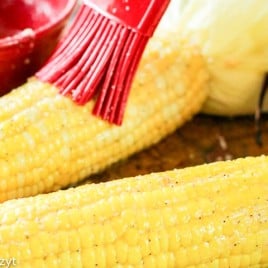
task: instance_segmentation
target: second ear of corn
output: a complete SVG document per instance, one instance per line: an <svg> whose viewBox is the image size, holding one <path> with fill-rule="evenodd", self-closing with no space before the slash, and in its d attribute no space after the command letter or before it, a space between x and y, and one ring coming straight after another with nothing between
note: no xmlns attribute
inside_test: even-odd
<svg viewBox="0 0 268 268"><path fill-rule="evenodd" d="M207 84L208 76L205 69L202 57L197 48L188 46L186 42L181 41L175 31L158 33L151 41L145 52L133 85L123 125L119 127L111 125L91 115L93 101L84 106L78 106L69 99L58 94L58 90L51 85L32 78L27 83L0 99L0 201L52 191L76 182L104 168L113 163L157 142L193 116L200 108L207 94Z"/></svg>
<svg viewBox="0 0 268 268"><path fill-rule="evenodd" d="M152 174L105 183L86 185L62 191L4 202L0 207L0 255L3 259L16 261L17 267L46 268L92 267L123 268L235 268L268 268L268 157L261 157L241 159Z"/></svg>

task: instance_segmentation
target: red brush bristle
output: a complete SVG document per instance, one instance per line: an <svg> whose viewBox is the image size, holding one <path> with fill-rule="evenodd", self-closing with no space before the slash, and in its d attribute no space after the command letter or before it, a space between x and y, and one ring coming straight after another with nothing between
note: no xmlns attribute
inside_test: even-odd
<svg viewBox="0 0 268 268"><path fill-rule="evenodd" d="M120 125L122 122L131 84L140 59L150 36L134 29L119 21L111 19L109 16L105 16L87 5L82 5L72 24L66 36L59 44L54 53L45 65L36 75L39 79L53 84L57 86L61 94L69 96L76 102L81 105L85 104L94 97L96 97L96 101L93 113L110 122Z"/></svg>

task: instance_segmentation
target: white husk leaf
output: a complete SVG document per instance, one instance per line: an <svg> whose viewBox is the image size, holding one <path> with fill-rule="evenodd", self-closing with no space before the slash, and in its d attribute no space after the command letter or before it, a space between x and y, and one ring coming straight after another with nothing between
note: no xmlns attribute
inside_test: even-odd
<svg viewBox="0 0 268 268"><path fill-rule="evenodd" d="M211 76L209 96L203 108L203 112L212 114L229 115L251 114L255 111L264 75L268 70L268 0L190 0L188 1L172 0L168 11L163 19L159 28L168 27L179 27L179 34L201 47L204 56ZM268 109L268 96L265 102L266 109Z"/></svg>

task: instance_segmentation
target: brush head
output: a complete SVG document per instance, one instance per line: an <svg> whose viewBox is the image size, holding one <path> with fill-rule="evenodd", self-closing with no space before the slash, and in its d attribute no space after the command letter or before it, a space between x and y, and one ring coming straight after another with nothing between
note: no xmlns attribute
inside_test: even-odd
<svg viewBox="0 0 268 268"><path fill-rule="evenodd" d="M35 74L40 80L51 83L58 87L61 94L69 96L78 104L83 105L93 98L95 99L95 105L92 113L112 123L121 125L131 85L141 57L148 41L150 37L153 33L168 5L169 1L163 0L162 1L156 0L152 1L146 0L114 0L105 1L87 0L81 7L76 16L66 36L61 41L52 56L41 70Z"/></svg>

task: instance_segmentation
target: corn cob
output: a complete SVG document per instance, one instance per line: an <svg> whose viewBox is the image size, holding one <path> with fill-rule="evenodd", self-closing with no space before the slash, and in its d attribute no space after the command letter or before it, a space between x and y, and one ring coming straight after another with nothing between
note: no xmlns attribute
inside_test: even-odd
<svg viewBox="0 0 268 268"><path fill-rule="evenodd" d="M157 267L161 268L182 267L216 268L225 267L231 268L242 267L268 267L268 156L260 156L224 162L218 162L211 164L129 178L100 184L90 184L38 196L6 201L0 207L0 256L8 260L15 259L19 267L36 267L41 268L66 267Z"/></svg>
<svg viewBox="0 0 268 268"><path fill-rule="evenodd" d="M53 191L74 183L88 176L101 170L111 164L157 142L193 116L200 108L207 94L206 86L208 77L204 67L203 60L196 47L187 46L186 42L181 42L174 32L162 33L152 39L145 52L133 85L123 125L119 127L107 123L91 115L93 101L84 106L75 105L69 98L59 95L57 88L33 78L23 85L0 99L0 202L10 199Z"/></svg>

